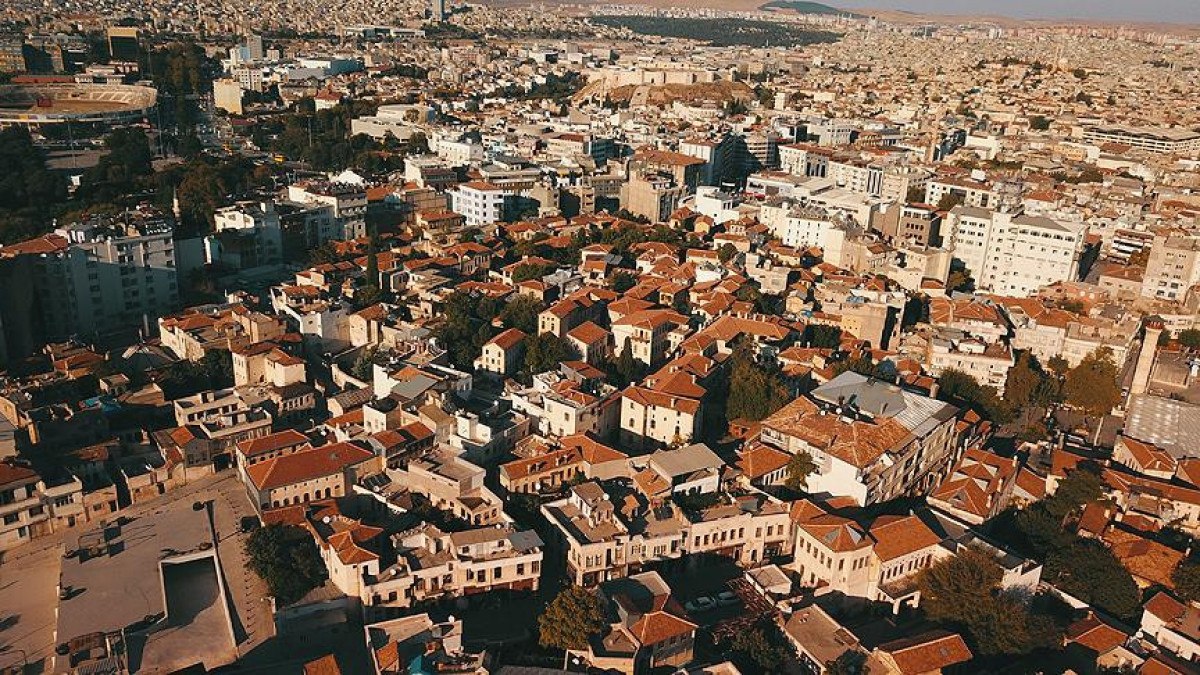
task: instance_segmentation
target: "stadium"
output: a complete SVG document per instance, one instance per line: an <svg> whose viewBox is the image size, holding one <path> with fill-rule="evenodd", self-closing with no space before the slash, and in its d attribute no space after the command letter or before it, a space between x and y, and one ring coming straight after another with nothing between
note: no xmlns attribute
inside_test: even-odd
<svg viewBox="0 0 1200 675"><path fill-rule="evenodd" d="M108 124L137 121L145 117L155 106L158 92L152 87L124 85L59 83L42 84L19 84L0 86L0 126L23 125L34 127L67 123L95 124L99 123Z"/></svg>

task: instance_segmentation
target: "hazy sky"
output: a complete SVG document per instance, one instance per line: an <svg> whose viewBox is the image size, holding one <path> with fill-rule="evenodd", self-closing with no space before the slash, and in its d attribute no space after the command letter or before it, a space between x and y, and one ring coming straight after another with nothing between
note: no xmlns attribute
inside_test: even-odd
<svg viewBox="0 0 1200 675"><path fill-rule="evenodd" d="M1108 20L1130 20L1175 23L1200 23L1200 0L837 0L828 4L848 9L873 7L939 14L988 14L1028 18L1088 18Z"/></svg>

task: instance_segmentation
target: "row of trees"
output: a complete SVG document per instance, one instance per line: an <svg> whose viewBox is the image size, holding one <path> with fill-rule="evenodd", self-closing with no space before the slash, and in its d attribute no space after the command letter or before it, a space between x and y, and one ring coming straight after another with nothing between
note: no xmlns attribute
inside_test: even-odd
<svg viewBox="0 0 1200 675"><path fill-rule="evenodd" d="M67 184L63 176L46 169L44 155L33 143L32 138L26 128L13 126L0 131L0 162L6 169L0 173L0 244L10 244L28 239L42 234L56 214L55 207L67 199Z"/></svg>
<svg viewBox="0 0 1200 675"><path fill-rule="evenodd" d="M1105 415L1121 402L1121 389L1117 379L1119 373L1110 348L1100 347L1085 357L1072 369L1061 356L1050 359L1047 370L1030 352L1020 353L1008 374L1002 399L995 388L980 384L973 376L958 370L946 369L939 378L938 398L974 410L985 418L997 423L1006 423L1015 418L1018 412L1030 406L1046 406L1058 403L1066 403L1091 415Z"/></svg>
<svg viewBox="0 0 1200 675"><path fill-rule="evenodd" d="M1072 595L1121 619L1135 619L1140 607L1140 593L1131 575L1103 543L1080 536L1071 524L1083 507L1102 498L1102 479L1093 467L1081 465L1060 482L1054 494L1019 511L1010 509L985 524L985 530L993 537L1025 555L1044 562L1043 579Z"/></svg>

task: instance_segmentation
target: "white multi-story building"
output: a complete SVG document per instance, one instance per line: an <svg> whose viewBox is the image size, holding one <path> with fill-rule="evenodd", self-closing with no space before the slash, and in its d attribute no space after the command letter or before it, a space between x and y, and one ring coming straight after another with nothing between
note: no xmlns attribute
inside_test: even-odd
<svg viewBox="0 0 1200 675"><path fill-rule="evenodd" d="M505 199L503 189L496 185L485 181L473 181L460 185L457 189L450 192L451 200L451 210L463 216L468 227L478 227L498 222L503 220Z"/></svg>
<svg viewBox="0 0 1200 675"><path fill-rule="evenodd" d="M277 264L283 261L283 239L279 215L273 202L267 201L261 203L245 202L218 209L214 214L215 234L207 236L204 241L206 262L210 264L219 263L234 269L243 269L262 265Z"/></svg>
<svg viewBox="0 0 1200 675"><path fill-rule="evenodd" d="M79 334L95 335L140 324L146 319L155 318L176 308L179 300L173 229L167 221L148 218L119 221L92 220L66 226L55 231L68 242L53 261L47 260L41 271L58 276L63 294L47 299L58 307L60 315L65 309L67 325Z"/></svg>
<svg viewBox="0 0 1200 675"><path fill-rule="evenodd" d="M1142 296L1172 300L1178 300L1183 298L1191 287L1200 282L1200 237L1183 235L1156 235L1151 246L1143 279Z"/></svg>
<svg viewBox="0 0 1200 675"><path fill-rule="evenodd" d="M999 212L959 205L952 210L949 217L949 247L973 275L977 289L1014 297L1033 296L1040 288L1057 282L1075 280L1079 270L1079 261L1083 251L1087 229L1084 223L1056 221L1048 218Z"/></svg>
<svg viewBox="0 0 1200 675"><path fill-rule="evenodd" d="M320 181L309 181L288 186L288 200L296 204L311 207L324 207L331 210L330 218L326 221L330 228L330 237L318 236L319 243L333 239L345 240L365 237L367 233L365 217L367 208L367 198L365 188L361 185Z"/></svg>

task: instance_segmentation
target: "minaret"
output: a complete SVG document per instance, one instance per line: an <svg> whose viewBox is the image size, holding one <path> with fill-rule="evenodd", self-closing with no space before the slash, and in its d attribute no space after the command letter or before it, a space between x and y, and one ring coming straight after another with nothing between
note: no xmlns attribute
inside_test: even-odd
<svg viewBox="0 0 1200 675"><path fill-rule="evenodd" d="M1137 360L1133 380L1130 386L1130 396L1142 394L1147 391L1154 363L1158 340L1164 328L1163 322L1156 316L1147 321L1144 332L1144 336Z"/></svg>

